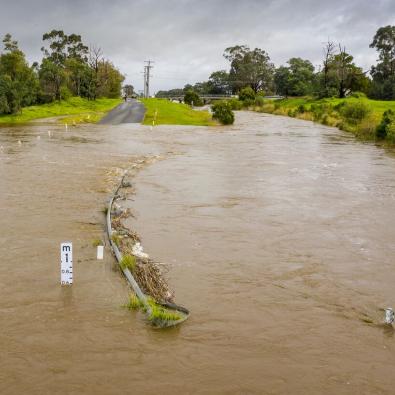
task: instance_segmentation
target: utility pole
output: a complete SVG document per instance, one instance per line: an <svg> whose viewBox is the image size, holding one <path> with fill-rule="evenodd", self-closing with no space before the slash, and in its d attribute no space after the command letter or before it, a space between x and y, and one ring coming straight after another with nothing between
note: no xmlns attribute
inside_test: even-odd
<svg viewBox="0 0 395 395"><path fill-rule="evenodd" d="M147 69L145 65L144 67L144 86L143 97L146 98L147 96L146 92L147 93L146 87L147 87L146 81L147 79Z"/></svg>
<svg viewBox="0 0 395 395"><path fill-rule="evenodd" d="M148 64L144 66L144 97L147 98L149 97L149 92L150 74L150 69L152 69L154 67L150 64L155 62L152 61L150 60L144 62Z"/></svg>

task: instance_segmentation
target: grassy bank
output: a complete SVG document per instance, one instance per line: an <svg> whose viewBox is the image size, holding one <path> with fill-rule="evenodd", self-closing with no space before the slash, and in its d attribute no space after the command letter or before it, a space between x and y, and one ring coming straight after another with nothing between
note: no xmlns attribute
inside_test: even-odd
<svg viewBox="0 0 395 395"><path fill-rule="evenodd" d="M271 101L266 100L262 103L248 107L256 111L299 118L301 119L314 121L325 125L337 127L342 130L351 132L361 139L366 140L377 140L376 135L376 128L380 124L383 114L387 110L391 110L395 111L395 101L378 101L365 98L354 98L352 97L344 99L333 98L327 99L314 99L306 97L302 98L290 98L281 100ZM388 139L388 144L394 144L395 141Z"/></svg>
<svg viewBox="0 0 395 395"><path fill-rule="evenodd" d="M217 123L212 120L211 114L206 111L195 111L189 106L185 104L174 103L166 99L149 98L151 99L141 99L147 110L143 124L148 125L152 125L153 121L157 124L207 126L214 125Z"/></svg>
<svg viewBox="0 0 395 395"><path fill-rule="evenodd" d="M31 106L23 108L21 114L9 115L0 115L0 124L21 123L25 123L33 120L68 115L70 116L63 118L60 122L69 124L76 123L89 122L93 123L99 120L110 110L122 102L122 99L109 99L105 98L92 101L78 97L74 97L67 100L40 105Z"/></svg>

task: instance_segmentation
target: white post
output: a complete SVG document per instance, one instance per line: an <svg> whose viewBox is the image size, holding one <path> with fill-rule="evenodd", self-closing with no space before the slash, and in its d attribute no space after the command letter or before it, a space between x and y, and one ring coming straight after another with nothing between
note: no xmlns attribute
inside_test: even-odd
<svg viewBox="0 0 395 395"><path fill-rule="evenodd" d="M66 243L61 243L61 285L72 285L73 281L73 270L72 247L72 243L70 242L64 242Z"/></svg>
<svg viewBox="0 0 395 395"><path fill-rule="evenodd" d="M99 260L103 260L104 254L104 246L100 245L98 246L97 247L97 259Z"/></svg>

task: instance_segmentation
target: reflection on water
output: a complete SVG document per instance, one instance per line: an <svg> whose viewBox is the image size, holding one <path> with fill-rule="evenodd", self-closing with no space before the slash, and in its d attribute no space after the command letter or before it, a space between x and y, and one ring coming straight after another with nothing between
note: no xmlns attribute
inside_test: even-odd
<svg viewBox="0 0 395 395"><path fill-rule="evenodd" d="M131 393L175 393L391 393L395 358L392 328L383 325L383 307L395 306L394 287L395 158L390 154L333 129L294 119L240 112L233 127L211 128L160 126L153 129L137 125L107 126L83 126L66 131L63 127L38 125L0 129L0 221L0 311L2 315L0 337L0 393ZM134 159L144 155L168 157L143 169L134 179L136 194L128 203L136 216L129 223L142 237L144 248L153 258L169 265L168 277L178 302L191 309L192 315L183 326L164 331L149 329L140 313L132 313L122 308L128 292L107 249L104 261L96 261L92 240L103 237L104 221L103 209L112 189L111 180ZM59 288L59 243L68 240L73 241L75 282L72 289Z"/></svg>

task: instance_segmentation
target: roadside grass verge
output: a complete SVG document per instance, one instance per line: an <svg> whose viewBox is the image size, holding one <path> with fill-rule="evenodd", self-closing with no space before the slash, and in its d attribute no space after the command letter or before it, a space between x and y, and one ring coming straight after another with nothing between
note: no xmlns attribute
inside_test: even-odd
<svg viewBox="0 0 395 395"><path fill-rule="evenodd" d="M318 99L314 99L310 97L299 97L279 100L265 100L261 103L257 104L251 104L248 109L255 111L293 117L305 120L313 121L324 125L336 127L342 130L353 133L356 137L366 141L380 141L389 145L394 145L389 141L377 140L376 130L381 121L384 112L388 110L395 110L395 101L380 101L363 98L353 98L353 97L342 99L336 98Z"/></svg>
<svg viewBox="0 0 395 395"><path fill-rule="evenodd" d="M161 124L172 125L184 125L207 126L217 125L216 121L213 121L210 113L206 111L200 111L194 110L189 106L185 104L174 103L166 99L149 98L141 100L146 108L146 112L143 124L148 125L152 125L154 120L155 125Z"/></svg>
<svg viewBox="0 0 395 395"><path fill-rule="evenodd" d="M0 124L25 123L35 120L40 119L55 117L66 115L70 115L70 116L60 120L59 123L70 123L68 124L87 122L94 123L101 119L107 112L122 102L122 99L114 99L102 98L94 101L85 99L78 97L73 97L69 99L59 102L54 102L47 104L38 105L26 107L22 109L21 113L13 115L0 115Z"/></svg>

